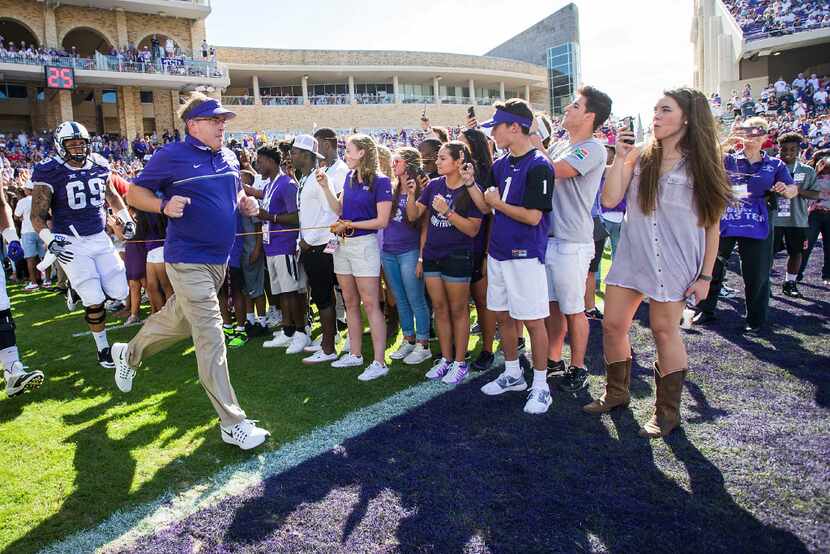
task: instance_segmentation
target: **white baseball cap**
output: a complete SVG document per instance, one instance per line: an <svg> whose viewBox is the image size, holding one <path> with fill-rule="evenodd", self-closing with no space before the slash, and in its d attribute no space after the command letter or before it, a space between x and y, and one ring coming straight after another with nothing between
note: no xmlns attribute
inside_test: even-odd
<svg viewBox="0 0 830 554"><path fill-rule="evenodd" d="M318 141L313 136L305 134L295 136L292 147L308 151L314 154L319 159L325 159L319 152L319 148Z"/></svg>

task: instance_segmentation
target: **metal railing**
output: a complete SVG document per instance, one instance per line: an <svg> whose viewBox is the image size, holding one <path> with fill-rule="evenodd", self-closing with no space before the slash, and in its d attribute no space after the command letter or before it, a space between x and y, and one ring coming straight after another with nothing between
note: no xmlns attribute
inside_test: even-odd
<svg viewBox="0 0 830 554"><path fill-rule="evenodd" d="M430 95L402 95L401 100L403 104L432 104L435 100L434 96Z"/></svg>
<svg viewBox="0 0 830 554"><path fill-rule="evenodd" d="M303 96L261 96L260 100L263 106L284 106L303 105Z"/></svg>
<svg viewBox="0 0 830 554"><path fill-rule="evenodd" d="M471 99L469 97L461 96L442 96L440 100L442 104L467 104L471 103Z"/></svg>
<svg viewBox="0 0 830 554"><path fill-rule="evenodd" d="M0 63L8 63L41 66L50 65L62 67L69 67L79 70L89 70L152 74L214 78L222 76L222 72L218 64L214 62L177 58L160 58L143 61L129 61L119 56L112 56L96 53L95 58L84 58L68 56L58 56L43 54L28 55L20 52L12 53L4 52L0 54Z"/></svg>
<svg viewBox="0 0 830 554"><path fill-rule="evenodd" d="M311 105L346 105L350 104L350 98L349 94L330 94L328 95L312 95L308 97Z"/></svg>
<svg viewBox="0 0 830 554"><path fill-rule="evenodd" d="M394 104L394 94L379 95L381 94L356 94L354 95L356 104Z"/></svg>
<svg viewBox="0 0 830 554"><path fill-rule="evenodd" d="M222 104L228 106L255 105L255 98L252 96L226 96L222 95Z"/></svg>

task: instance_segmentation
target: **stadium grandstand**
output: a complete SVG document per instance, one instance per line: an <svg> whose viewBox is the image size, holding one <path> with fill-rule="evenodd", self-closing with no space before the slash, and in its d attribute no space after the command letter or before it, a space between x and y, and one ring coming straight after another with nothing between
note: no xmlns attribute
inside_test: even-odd
<svg viewBox="0 0 830 554"><path fill-rule="evenodd" d="M181 94L198 89L233 106L240 116L228 125L231 136L260 131L272 136L295 134L317 120L342 130L360 129L379 132L417 127L425 110L433 125L456 126L463 122L469 105L488 117L496 100L514 97L526 98L538 111L557 112L571 98L578 83L578 12L571 3L483 56L407 51L334 51L290 50L208 45L204 23L211 10L208 0L83 0L59 2L32 0L0 0L0 131L38 134L70 118L81 122L106 141L123 137L174 135L183 129L174 116ZM540 59L528 60L527 51L546 52Z"/></svg>

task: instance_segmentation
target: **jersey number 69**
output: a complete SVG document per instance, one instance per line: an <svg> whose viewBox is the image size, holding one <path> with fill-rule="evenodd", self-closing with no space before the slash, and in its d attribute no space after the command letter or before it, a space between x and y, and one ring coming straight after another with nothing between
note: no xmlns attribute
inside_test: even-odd
<svg viewBox="0 0 830 554"><path fill-rule="evenodd" d="M67 199L69 207L76 210L87 208L87 203L94 207L101 207L103 204L105 181L99 178L90 178L88 181L89 189L88 193L84 182L79 180L67 182Z"/></svg>

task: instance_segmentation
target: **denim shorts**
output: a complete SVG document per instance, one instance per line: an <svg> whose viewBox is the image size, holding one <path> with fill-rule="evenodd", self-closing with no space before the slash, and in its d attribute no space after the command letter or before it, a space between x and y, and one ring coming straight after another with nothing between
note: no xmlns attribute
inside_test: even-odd
<svg viewBox="0 0 830 554"><path fill-rule="evenodd" d="M462 250L454 252L440 259L424 259L423 266L424 277L440 278L445 282L470 283L473 272L473 257L471 251Z"/></svg>
<svg viewBox="0 0 830 554"><path fill-rule="evenodd" d="M36 233L28 232L21 235L21 244L24 251L24 257L27 258L38 257L42 259L45 256L46 248L43 242Z"/></svg>

